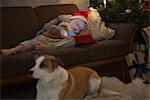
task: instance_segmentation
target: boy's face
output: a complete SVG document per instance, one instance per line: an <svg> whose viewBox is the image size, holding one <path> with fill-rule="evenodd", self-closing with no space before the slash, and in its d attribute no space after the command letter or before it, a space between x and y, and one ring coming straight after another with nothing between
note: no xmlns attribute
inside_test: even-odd
<svg viewBox="0 0 150 100"><path fill-rule="evenodd" d="M83 20L79 19L73 19L69 21L69 25L72 32L73 31L74 33L78 33L86 27L86 24Z"/></svg>

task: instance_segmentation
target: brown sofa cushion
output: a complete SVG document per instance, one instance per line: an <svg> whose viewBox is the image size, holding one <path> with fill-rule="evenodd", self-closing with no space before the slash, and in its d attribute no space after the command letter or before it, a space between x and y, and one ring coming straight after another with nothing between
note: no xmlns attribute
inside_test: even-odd
<svg viewBox="0 0 150 100"><path fill-rule="evenodd" d="M88 49L89 54L88 59L89 61L98 60L110 58L119 56L127 54L128 50L127 45L128 47L127 42L120 40L102 40L104 41L100 41L94 44L89 46Z"/></svg>
<svg viewBox="0 0 150 100"><path fill-rule="evenodd" d="M54 5L40 6L36 7L35 10L36 13L38 18L39 24L42 25L47 22L55 18L59 15L64 14L71 14L76 11L79 10L76 5L72 4L63 4L59 5Z"/></svg>
<svg viewBox="0 0 150 100"><path fill-rule="evenodd" d="M36 16L33 9L30 7L2 7L1 10L1 34L2 32L1 37L2 35L1 42L1 48L9 48L15 46L22 41L23 41L30 38L34 36L36 31L37 31L36 27L38 23L37 24Z"/></svg>
<svg viewBox="0 0 150 100"><path fill-rule="evenodd" d="M44 54L48 54L56 56L60 58L63 62L66 68L66 66L68 66L79 65L79 64L87 62L88 52L88 50L80 48L63 48L59 49L53 50L48 49L44 50L37 50L33 52L38 53L43 55Z"/></svg>
<svg viewBox="0 0 150 100"><path fill-rule="evenodd" d="M113 29L115 29L115 31L116 33L114 38L118 40L124 40L128 42L130 41L131 37L138 27L140 25L133 23L112 23L108 24L109 27Z"/></svg>
<svg viewBox="0 0 150 100"><path fill-rule="evenodd" d="M1 72L1 78L3 79L12 77L19 76L25 74L27 74L30 66L30 69L33 65L34 64L33 59L33 53L31 52L24 52L22 53L18 53L14 55L6 56L1 56L1 65L2 63Z"/></svg>
<svg viewBox="0 0 150 100"><path fill-rule="evenodd" d="M108 26L114 29L115 29L116 33L115 37L114 38L114 39L119 40L123 40L127 42L128 44L129 52L133 52L134 50L133 46L134 42L134 39L137 33L140 29L140 24L132 23L109 23Z"/></svg>

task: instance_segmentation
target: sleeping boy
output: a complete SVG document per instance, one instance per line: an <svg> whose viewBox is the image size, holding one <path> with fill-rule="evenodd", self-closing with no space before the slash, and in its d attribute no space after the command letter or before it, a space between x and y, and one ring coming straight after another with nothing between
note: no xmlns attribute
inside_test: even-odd
<svg viewBox="0 0 150 100"><path fill-rule="evenodd" d="M37 34L40 34L36 36L32 39L21 42L20 44L13 48L7 49L2 49L1 52L2 55L9 55L17 53L17 52L21 52L32 49L37 49L50 48L52 49L64 47L71 47L75 46L75 40L71 37L69 36L72 36L76 35L81 31L87 27L87 21L85 17L81 16L71 16L66 15L67 17L67 22L61 22L57 25L54 25L60 22L55 19L51 21L52 23L52 25L48 25L50 26L46 29L49 29L45 32L43 31L42 33L41 31ZM64 14L63 16L65 16Z"/></svg>

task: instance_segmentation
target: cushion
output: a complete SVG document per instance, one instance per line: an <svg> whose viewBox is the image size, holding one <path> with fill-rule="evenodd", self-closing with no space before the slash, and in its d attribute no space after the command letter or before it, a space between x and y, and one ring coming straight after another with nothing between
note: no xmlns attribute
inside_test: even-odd
<svg viewBox="0 0 150 100"><path fill-rule="evenodd" d="M88 44L95 43L96 42L92 36L92 35L89 31L88 29L86 29L82 30L79 34L80 35L72 36L75 40L76 41L76 45L83 44Z"/></svg>
<svg viewBox="0 0 150 100"><path fill-rule="evenodd" d="M2 64L1 71L1 75L0 77L3 79L7 78L16 77L19 75L27 74L30 67L34 66L34 55L31 51L27 51L27 52L18 53L14 55L5 56L1 56L0 55Z"/></svg>
<svg viewBox="0 0 150 100"><path fill-rule="evenodd" d="M92 36L91 34L85 34L81 35L72 36L75 40L77 45L82 44L88 44L95 43L95 41Z"/></svg>
<svg viewBox="0 0 150 100"><path fill-rule="evenodd" d="M47 49L35 50L34 52L42 55L46 54L53 55L60 58L63 62L65 66L64 65L65 69L67 66L71 66L78 65L82 63L85 63L87 60L88 52L87 54L88 50L87 49L74 47L72 47L66 48L68 47L64 48L54 49L49 48L51 49ZM79 60L76 60L77 59Z"/></svg>
<svg viewBox="0 0 150 100"><path fill-rule="evenodd" d="M105 40L101 41L97 41L95 44L91 45L88 46L89 55L88 59L89 57L89 61L104 59L108 58L113 57L121 56L122 54L122 56L127 54L128 52L128 46L126 41L120 40Z"/></svg>
<svg viewBox="0 0 150 100"><path fill-rule="evenodd" d="M2 38L1 39L1 48L10 48L15 46L22 41L29 39L34 37L36 32L38 29L37 25L38 25L37 19L33 9L30 7L1 7L1 18L2 20L0 21L1 25L1 34Z"/></svg>
<svg viewBox="0 0 150 100"><path fill-rule="evenodd" d="M59 15L66 14L74 14L72 13L79 10L77 6L74 4L62 4L60 5L42 5L35 8L35 11L37 15L38 20L40 25L42 26L47 22L55 18Z"/></svg>

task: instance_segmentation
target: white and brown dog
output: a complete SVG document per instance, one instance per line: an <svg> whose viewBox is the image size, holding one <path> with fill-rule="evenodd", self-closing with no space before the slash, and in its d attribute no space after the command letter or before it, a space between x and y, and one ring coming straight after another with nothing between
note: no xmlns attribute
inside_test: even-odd
<svg viewBox="0 0 150 100"><path fill-rule="evenodd" d="M102 91L101 88L101 77L93 70L89 68L85 67L76 67L69 70L67 70L62 67L63 65L62 61L53 56L48 55L44 55L38 57L35 62L36 62L35 66L32 68L30 70L32 74L32 77L39 80L37 84L37 95L36 99L39 100L50 100L69 99L79 99L83 98L87 96L91 96L95 95L99 92ZM106 90L108 94L114 95L118 95L119 94L118 92L108 91Z"/></svg>

